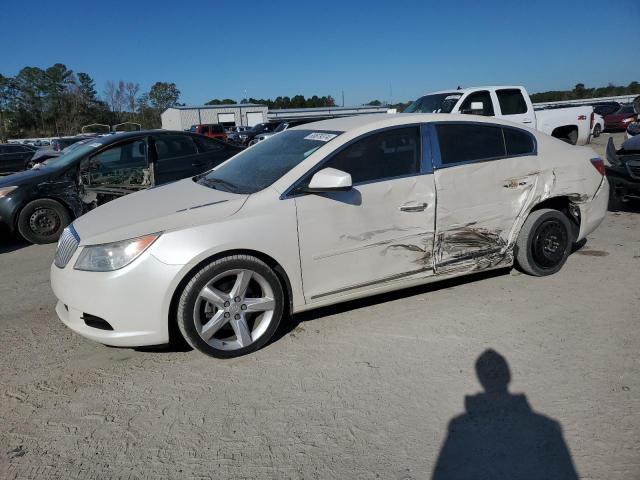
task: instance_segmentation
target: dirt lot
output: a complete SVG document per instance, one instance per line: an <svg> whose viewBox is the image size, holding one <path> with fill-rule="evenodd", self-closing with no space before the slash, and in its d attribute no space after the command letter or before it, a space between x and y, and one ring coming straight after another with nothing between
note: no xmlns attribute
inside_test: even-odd
<svg viewBox="0 0 640 480"><path fill-rule="evenodd" d="M385 295L295 317L280 339L253 355L228 361L213 360L193 351L116 349L95 344L72 333L57 320L47 272L56 246L0 245L0 336L2 344L0 359L0 478L374 478L429 479L438 458L441 465L466 461L446 450L440 454L450 421L465 412L465 397L482 391L473 366L484 350L494 349L506 358L511 372L510 392L523 394L533 410L560 423L563 433L556 444L541 447L562 450L564 442L581 479L640 479L640 206L612 212L557 276L536 279L511 270ZM469 415L456 419L452 440L481 427L480 444L470 436L463 451L481 452L486 466L535 463L535 456L526 445L536 438L536 429L554 425L529 411L523 397L503 395L498 412L480 408L471 398L466 401ZM510 459L498 454L517 443Z"/></svg>

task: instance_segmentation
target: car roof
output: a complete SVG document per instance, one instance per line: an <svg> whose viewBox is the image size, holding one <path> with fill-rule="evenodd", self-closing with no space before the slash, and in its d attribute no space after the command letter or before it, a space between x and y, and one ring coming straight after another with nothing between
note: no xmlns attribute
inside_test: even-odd
<svg viewBox="0 0 640 480"><path fill-rule="evenodd" d="M348 132L359 130L370 130L407 124L420 123L425 123L439 121L461 121L487 123L506 125L514 125L513 123L492 117L469 115L434 114L430 113L400 113L396 114L373 114L336 118L295 126L287 130L318 130ZM527 129L521 125L517 125L522 128Z"/></svg>

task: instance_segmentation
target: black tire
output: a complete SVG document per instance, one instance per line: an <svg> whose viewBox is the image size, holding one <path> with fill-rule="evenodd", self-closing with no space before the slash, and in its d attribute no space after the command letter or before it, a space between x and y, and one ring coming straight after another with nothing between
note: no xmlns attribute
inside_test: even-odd
<svg viewBox="0 0 640 480"><path fill-rule="evenodd" d="M602 132L601 128L599 124L596 124L593 131L593 137L596 138L600 136Z"/></svg>
<svg viewBox="0 0 640 480"><path fill-rule="evenodd" d="M555 274L561 269L569 255L575 238L572 233L573 227L566 215L559 211L551 209L540 209L531 213L525 222L519 234L515 247L515 254L517 263L521 270L528 274L535 276L543 276Z"/></svg>
<svg viewBox="0 0 640 480"><path fill-rule="evenodd" d="M20 212L18 216L17 227L18 231L23 238L29 242L36 244L42 244L53 243L57 241L65 227L71 223L72 219L70 214L66 208L60 202L50 199L38 199L27 204Z"/></svg>
<svg viewBox="0 0 640 480"><path fill-rule="evenodd" d="M180 332L190 346L207 355L217 358L230 358L244 355L256 351L265 345L273 336L277 330L283 315L285 299L283 288L277 276L269 266L257 258L246 255L233 255L213 261L196 272L184 288L179 298L176 319ZM230 350L215 347L206 342L198 332L197 321L194 314L201 290L217 277L233 270L249 270L257 273L267 282L273 292L275 303L273 310L273 315L265 331L255 340L247 346ZM256 322L259 315L248 321Z"/></svg>

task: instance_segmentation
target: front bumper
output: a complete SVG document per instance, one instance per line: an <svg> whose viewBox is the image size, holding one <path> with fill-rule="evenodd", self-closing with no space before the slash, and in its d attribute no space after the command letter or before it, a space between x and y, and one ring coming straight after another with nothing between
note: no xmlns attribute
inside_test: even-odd
<svg viewBox="0 0 640 480"><path fill-rule="evenodd" d="M114 272L87 272L74 270L73 266L82 248L79 248L65 268L51 267L51 283L53 291L58 300L56 311L61 321L75 332L94 341L115 346L139 346L163 344L169 342L168 315L170 300L182 265L168 265L161 262L148 252L144 253L130 265ZM86 314L100 318L109 323L114 330L105 330L87 325L82 317Z"/></svg>

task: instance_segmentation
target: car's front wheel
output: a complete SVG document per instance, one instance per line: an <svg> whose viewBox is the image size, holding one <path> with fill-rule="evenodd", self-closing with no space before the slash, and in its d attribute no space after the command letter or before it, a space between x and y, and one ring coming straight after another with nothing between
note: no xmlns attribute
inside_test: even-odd
<svg viewBox="0 0 640 480"><path fill-rule="evenodd" d="M64 206L55 200L47 199L37 199L27 204L20 212L18 216L17 226L20 234L28 241L35 244L43 244L56 242L64 229L72 220L71 215Z"/></svg>
<svg viewBox="0 0 640 480"><path fill-rule="evenodd" d="M593 133L593 137L596 138L600 136L602 131L600 126L598 123L594 128Z"/></svg>
<svg viewBox="0 0 640 480"><path fill-rule="evenodd" d="M265 345L276 332L284 311L284 295L282 286L277 276L269 266L257 258L245 255L235 255L216 260L201 268L186 285L179 299L177 311L177 324L184 338L192 347L208 355L219 358L237 357L254 351Z"/></svg>
<svg viewBox="0 0 640 480"><path fill-rule="evenodd" d="M520 268L526 273L536 276L544 276L553 274L559 271L567 260L574 240L572 224L565 214L559 211L551 209L540 209L531 213L525 222L518 237L515 248L516 260Z"/></svg>

